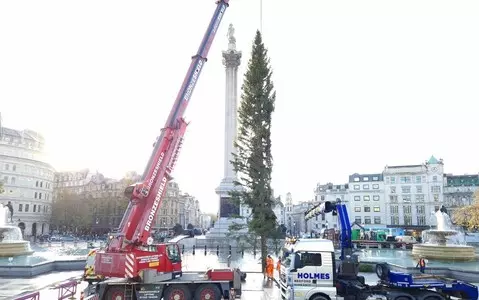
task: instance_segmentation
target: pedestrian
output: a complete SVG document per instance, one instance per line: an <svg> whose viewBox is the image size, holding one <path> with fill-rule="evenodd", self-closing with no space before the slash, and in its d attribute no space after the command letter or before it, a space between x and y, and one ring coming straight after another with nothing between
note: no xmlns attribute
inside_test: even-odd
<svg viewBox="0 0 479 300"><path fill-rule="evenodd" d="M266 268L265 272L268 280L272 280L273 279L274 263L274 262L271 256L269 255L268 254L266 261Z"/></svg>
<svg viewBox="0 0 479 300"><path fill-rule="evenodd" d="M279 277L281 274L281 258L279 258L277 264L276 263L276 268L278 272Z"/></svg>
<svg viewBox="0 0 479 300"><path fill-rule="evenodd" d="M424 257L421 256L419 259L418 264L417 262L416 268L419 268L421 273L425 273L426 266L426 262L424 258Z"/></svg>

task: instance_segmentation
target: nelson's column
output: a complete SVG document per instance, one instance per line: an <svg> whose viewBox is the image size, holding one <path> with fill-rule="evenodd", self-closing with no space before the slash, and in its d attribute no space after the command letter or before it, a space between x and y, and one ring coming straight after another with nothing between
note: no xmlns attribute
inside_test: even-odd
<svg viewBox="0 0 479 300"><path fill-rule="evenodd" d="M223 57L223 62L226 72L225 99L225 108L224 165L224 176L216 192L219 195L220 201L219 217L214 226L207 235L212 238L224 238L229 229L229 227L234 221L239 222L244 222L240 219L234 219L231 217L240 215L240 208L234 205L230 201L230 192L236 189L233 182L236 178L236 174L231 163L233 159L232 153L237 153L234 144L237 132L237 114L238 92L238 68L241 62L242 52L236 50L236 40L234 34L234 26L230 24L228 30L228 49L222 53Z"/></svg>

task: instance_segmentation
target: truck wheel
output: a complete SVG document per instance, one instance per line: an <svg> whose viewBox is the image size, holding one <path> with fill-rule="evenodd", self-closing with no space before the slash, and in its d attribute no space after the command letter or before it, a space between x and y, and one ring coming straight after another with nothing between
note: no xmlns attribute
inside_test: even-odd
<svg viewBox="0 0 479 300"><path fill-rule="evenodd" d="M376 274L379 278L379 279L383 280L387 280L389 275L389 268L387 264L377 264L376 267Z"/></svg>
<svg viewBox="0 0 479 300"><path fill-rule="evenodd" d="M164 299L167 300L187 300L192 299L191 293L187 286L181 285L171 285L165 290L164 295Z"/></svg>
<svg viewBox="0 0 479 300"><path fill-rule="evenodd" d="M308 300L331 300L328 297L321 295L314 295Z"/></svg>
<svg viewBox="0 0 479 300"><path fill-rule="evenodd" d="M108 288L108 291L107 291L105 300L125 300L125 288L122 286L115 286Z"/></svg>
<svg viewBox="0 0 479 300"><path fill-rule="evenodd" d="M215 285L211 284L203 284L205 285L201 285L196 289L195 294L195 300L220 300L222 296L220 289Z"/></svg>

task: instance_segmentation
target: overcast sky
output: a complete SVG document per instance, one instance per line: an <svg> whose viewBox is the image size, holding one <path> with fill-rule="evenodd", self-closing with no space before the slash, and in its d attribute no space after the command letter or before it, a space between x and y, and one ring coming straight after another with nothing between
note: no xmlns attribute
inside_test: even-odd
<svg viewBox="0 0 479 300"><path fill-rule="evenodd" d="M446 172L459 174L479 172L479 156L477 152L479 81L479 1L375 1L263 0L263 31L273 67L277 101L273 122L274 188L278 196L291 192L295 201L312 199L316 182L345 183L351 173L381 172L385 165L422 163L432 155L444 159ZM0 108L5 126L17 129L31 128L40 132L46 137L51 164L59 171L89 168L119 179L128 169L142 172L150 153L152 144L162 128L190 62L215 8L214 0L152 1L54 1L0 1ZM186 114L187 120L191 121L174 176L182 189L200 199L203 211L216 212L219 200L214 191L223 176L224 86L225 77L220 52L227 48L226 32L229 22L235 25L238 48L244 52L240 74L242 80L255 31L260 25L259 0L232 0Z"/></svg>

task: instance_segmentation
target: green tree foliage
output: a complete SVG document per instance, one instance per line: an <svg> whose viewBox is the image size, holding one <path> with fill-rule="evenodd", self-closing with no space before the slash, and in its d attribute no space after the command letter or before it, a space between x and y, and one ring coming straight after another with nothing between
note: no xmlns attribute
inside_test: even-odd
<svg viewBox="0 0 479 300"><path fill-rule="evenodd" d="M53 226L60 230L67 230L71 231L86 230L91 227L92 221L92 216L90 210L91 205L89 200L79 194L76 194L65 191L61 191L58 195L56 200L52 206L52 215L51 222Z"/></svg>
<svg viewBox="0 0 479 300"><path fill-rule="evenodd" d="M0 194L4 193L3 182L0 181Z"/></svg>
<svg viewBox="0 0 479 300"><path fill-rule="evenodd" d="M248 224L249 231L260 237L261 252L263 268L265 268L267 253L267 239L276 229L276 217L273 211L274 201L271 185L271 176L273 164L271 150L271 122L275 101L275 95L270 64L266 49L263 43L261 33L257 31L253 44L251 58L248 63L248 67L242 88L241 103L239 109L239 127L237 139L235 145L237 152L233 158L232 164L239 177L235 184L239 187L238 191L232 193L232 200L249 206L252 211Z"/></svg>

